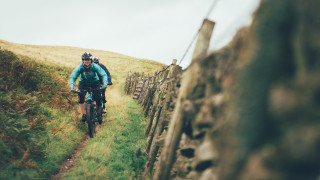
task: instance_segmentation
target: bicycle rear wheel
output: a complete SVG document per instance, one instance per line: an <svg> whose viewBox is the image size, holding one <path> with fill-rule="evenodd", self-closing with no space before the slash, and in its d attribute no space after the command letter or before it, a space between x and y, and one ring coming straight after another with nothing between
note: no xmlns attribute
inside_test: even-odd
<svg viewBox="0 0 320 180"><path fill-rule="evenodd" d="M98 122L101 126L102 122L102 118L103 107L103 105L100 109L100 112L97 112Z"/></svg>
<svg viewBox="0 0 320 180"><path fill-rule="evenodd" d="M94 117L93 106L93 105L89 103L87 104L86 105L86 115L88 126L88 133L91 139L92 138L93 138L95 131Z"/></svg>

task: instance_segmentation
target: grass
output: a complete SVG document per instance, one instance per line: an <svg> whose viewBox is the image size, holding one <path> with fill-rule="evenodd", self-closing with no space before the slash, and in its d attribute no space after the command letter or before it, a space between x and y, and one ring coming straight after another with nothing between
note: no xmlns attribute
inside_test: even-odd
<svg viewBox="0 0 320 180"><path fill-rule="evenodd" d="M144 145L143 133L146 121L141 112L138 104L130 98L123 95L123 85L128 72L144 72L151 75L164 64L144 59L139 59L111 52L60 46L37 46L12 43L0 40L0 93L0 179L39 179L47 178L58 170L60 164L78 145L87 134L86 126L79 124L78 119L80 118L77 97L69 92L68 80L72 70L81 63L80 57L83 52L90 51L94 56L98 56L111 72L113 85L107 89L107 93L109 113L106 122L102 127L95 138L89 141L89 144L79 159L79 163L74 170L65 178L78 177L100 177L112 179L125 179L137 177L141 171L145 157L139 151Z"/></svg>
<svg viewBox="0 0 320 180"><path fill-rule="evenodd" d="M48 132L52 132L48 136L48 138L44 138L41 140L46 141L47 145L46 152L46 158L49 161L42 161L41 165L51 172L47 175L57 171L59 167L59 163L61 163L65 159L67 155L71 154L78 145L86 135L86 128L79 125L78 120L73 118L67 113L53 112L53 119L47 129Z"/></svg>
<svg viewBox="0 0 320 180"><path fill-rule="evenodd" d="M21 44L17 44L1 40L0 39L0 47L7 50L11 51L18 55L31 57L43 62L51 62L55 64L60 65L66 66L74 68L81 63L81 56L83 52L87 51L91 52L92 56L100 57L101 61L110 71L114 83L122 84L125 80L125 78L129 72L144 72L150 75L153 75L155 71L160 69L164 64L154 61L146 59L141 59L128 56L113 52L104 51L100 50L86 49L74 47L58 46L41 46Z"/></svg>
<svg viewBox="0 0 320 180"><path fill-rule="evenodd" d="M40 63L31 58L25 57L18 57L11 52L0 50L0 78L2 82L0 86L0 130L1 128L0 141L1 160L0 167L0 179L23 179L46 178L51 174L58 170L58 164L69 154L70 154L81 140L85 134L85 129L78 126L74 119L79 115L75 113L77 109L76 104L76 97L73 97L67 88L65 83L65 79L72 70L69 68L63 68L54 64L46 63Z"/></svg>
<svg viewBox="0 0 320 180"><path fill-rule="evenodd" d="M145 145L144 133L147 122L147 118L144 117L139 104L131 98L127 96L121 96L120 103L112 104L108 107L108 115L107 120L100 129L95 138L91 139L86 147L81 154L76 165L72 170L61 179L126 179L139 178L142 172L146 158L142 151Z"/></svg>

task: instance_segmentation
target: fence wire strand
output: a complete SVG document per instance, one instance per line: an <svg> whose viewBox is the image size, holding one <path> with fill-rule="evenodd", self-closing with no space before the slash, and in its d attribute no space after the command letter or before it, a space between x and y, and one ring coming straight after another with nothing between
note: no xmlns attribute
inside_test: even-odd
<svg viewBox="0 0 320 180"><path fill-rule="evenodd" d="M181 63L184 59L189 50L197 37L202 28L202 24L200 28L199 28L197 32L192 39L192 40L188 46L178 64L179 66ZM219 0L214 0L211 6L210 7L210 8L204 19L208 19L208 17L209 17L213 10L216 6Z"/></svg>
<svg viewBox="0 0 320 180"><path fill-rule="evenodd" d="M200 28L199 28L197 32L192 39L192 40L188 46L178 64L179 66L183 60L191 47L193 43L197 37L202 28L203 23ZM213 10L216 6L219 0L214 0L211 6L210 7L210 8L205 17L204 20L208 18L212 12ZM169 67L173 65L174 64L171 64L169 65L162 70L156 73L154 76L156 76L162 72L166 71ZM186 69L181 72L187 71L185 70L188 69L187 67ZM188 68L190 66L189 64Z"/></svg>

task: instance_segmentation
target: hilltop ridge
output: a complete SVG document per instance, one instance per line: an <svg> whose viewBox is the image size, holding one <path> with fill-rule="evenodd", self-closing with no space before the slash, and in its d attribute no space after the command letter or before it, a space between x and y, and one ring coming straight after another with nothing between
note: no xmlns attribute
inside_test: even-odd
<svg viewBox="0 0 320 180"><path fill-rule="evenodd" d="M164 64L151 60L145 59L141 59L132 57L118 53L100 50L89 49L79 48L77 47L59 46L31 45L14 43L3 40L0 40L0 45L1 49L9 50L19 56L27 56L31 58L45 62L53 63L67 66L71 67L75 67L81 63L81 56L83 52L88 51L92 53L94 57L95 56L100 58L102 63L107 66L110 70L114 79L120 83L123 83L126 76L128 72L132 71L139 72L146 72L152 74Z"/></svg>

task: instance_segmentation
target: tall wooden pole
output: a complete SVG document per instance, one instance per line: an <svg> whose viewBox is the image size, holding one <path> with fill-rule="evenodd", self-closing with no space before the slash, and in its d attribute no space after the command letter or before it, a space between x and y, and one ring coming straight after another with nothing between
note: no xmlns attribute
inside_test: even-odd
<svg viewBox="0 0 320 180"><path fill-rule="evenodd" d="M175 160L175 156L177 148L179 144L185 123L186 117L183 116L184 112L185 101L192 95L192 91L197 85L199 77L199 64L194 64L188 68L183 77L181 84L181 86L173 115L169 125L168 133L165 141L165 145L161 153L160 161L155 174L153 178L155 180L164 180L169 179L171 169L173 164ZM204 19L202 27L199 33L197 43L194 52L192 60L193 63L197 59L206 57L213 29L215 23L207 19Z"/></svg>
<svg viewBox="0 0 320 180"><path fill-rule="evenodd" d="M197 41L194 52L193 51L192 62L200 58L204 58L207 56L207 52L209 47L211 37L215 23L207 19L204 19L201 29L199 33Z"/></svg>

